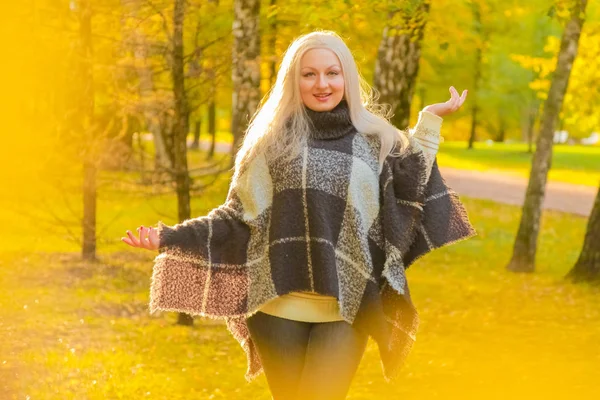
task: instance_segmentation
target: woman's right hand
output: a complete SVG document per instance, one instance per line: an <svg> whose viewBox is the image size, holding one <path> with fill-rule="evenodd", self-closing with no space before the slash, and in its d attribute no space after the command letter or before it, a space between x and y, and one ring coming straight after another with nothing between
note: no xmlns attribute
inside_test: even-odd
<svg viewBox="0 0 600 400"><path fill-rule="evenodd" d="M133 247L143 248L150 250L157 250L159 247L159 240L158 233L156 229L151 227L147 228L141 225L137 230L139 234L140 238L139 239L133 234L128 229L126 232L129 237L122 237L121 240L127 244Z"/></svg>

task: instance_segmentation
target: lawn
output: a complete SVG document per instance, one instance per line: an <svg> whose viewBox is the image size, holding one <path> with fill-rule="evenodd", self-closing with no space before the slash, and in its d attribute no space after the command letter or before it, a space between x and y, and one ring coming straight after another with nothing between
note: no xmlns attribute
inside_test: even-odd
<svg viewBox="0 0 600 400"><path fill-rule="evenodd" d="M153 253L129 248L119 241L125 229L132 229L141 224L175 223L175 198L170 195L151 196L152 189L140 189L137 195L126 194L115 184L105 186L98 203L99 247L100 262L93 264L80 262L76 243L69 242L67 232L42 218L47 209L38 207L41 196L66 218L68 207L79 213L79 198L63 191L59 193L32 191L15 205L12 195L0 198L0 217L10 228L0 232L4 250L0 256L0 390L2 399L270 399L264 375L250 385L243 378L246 367L244 353L220 321L197 319L194 328L176 326L174 313L148 314L147 308ZM407 271L413 298L420 313L421 323L418 339L398 382L388 385L383 380L376 344L370 341L347 399L529 399L598 398L600 389L595 380L600 359L600 289L584 285L573 285L562 280L577 258L583 239L586 220L580 217L545 211L542 223L536 273L521 275L505 271L521 209L486 201L463 198L478 233L477 237L434 252L420 260ZM193 215L203 215L223 200L229 179L225 178L192 201ZM24 213L37 207L36 213Z"/></svg>
<svg viewBox="0 0 600 400"><path fill-rule="evenodd" d="M448 141L441 144L438 160L440 166L462 169L485 171L521 176L527 178L530 172L532 155L527 152L527 145L523 143L497 143L489 144L482 142L476 142L473 150L468 150L466 142L454 142ZM600 146L564 145L554 145L552 164L549 174L549 180L597 187L600 180Z"/></svg>
<svg viewBox="0 0 600 400"><path fill-rule="evenodd" d="M532 154L527 152L528 146L524 143L497 143L475 142L473 150L467 150L467 142L457 141L447 141L441 144L438 156L439 166L444 167L483 171L518 176L528 178L531 166ZM600 182L600 146L566 145L554 145L552 164L549 174L549 181L562 182L597 187ZM217 142L230 143L232 139L229 132L219 131L217 135ZM208 136L204 135L201 139L208 140Z"/></svg>

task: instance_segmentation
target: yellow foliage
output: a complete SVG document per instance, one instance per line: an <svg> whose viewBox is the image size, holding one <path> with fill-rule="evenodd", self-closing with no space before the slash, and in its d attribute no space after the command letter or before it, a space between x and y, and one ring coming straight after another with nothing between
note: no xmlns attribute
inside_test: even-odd
<svg viewBox="0 0 600 400"><path fill-rule="evenodd" d="M557 54L560 48L560 45L561 39L557 37L551 36L549 36L544 47L544 51L548 53Z"/></svg>

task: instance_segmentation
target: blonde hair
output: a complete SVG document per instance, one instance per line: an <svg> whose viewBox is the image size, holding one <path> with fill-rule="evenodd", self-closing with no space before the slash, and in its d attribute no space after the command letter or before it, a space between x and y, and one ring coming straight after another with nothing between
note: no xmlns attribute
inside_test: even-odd
<svg viewBox="0 0 600 400"><path fill-rule="evenodd" d="M406 136L389 122L389 105L377 104L378 93L364 79L360 73L351 52L341 37L333 31L315 31L296 38L286 50L274 85L263 99L264 103L259 108L252 118L248 127L242 144L236 156L234 179L254 157L262 152L272 157L283 157L288 162L299 155L302 149L307 143L311 126L299 92L300 60L307 51L316 48L325 48L334 52L340 60L344 79L344 94L347 102L352 123L360 134L379 136L380 142L379 166L381 171L385 158L390 154L397 156L401 154L407 146L408 141ZM400 151L396 153L391 153L395 149Z"/></svg>

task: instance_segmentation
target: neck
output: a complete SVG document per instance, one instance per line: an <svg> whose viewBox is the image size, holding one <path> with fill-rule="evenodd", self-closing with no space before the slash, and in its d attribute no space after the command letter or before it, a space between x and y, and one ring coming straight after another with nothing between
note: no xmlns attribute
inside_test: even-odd
<svg viewBox="0 0 600 400"><path fill-rule="evenodd" d="M351 122L349 110L346 100L342 99L338 105L331 110L320 112L312 110L304 105L307 114L313 126L311 133L311 138L323 140L336 139L344 136L354 131L355 129Z"/></svg>

